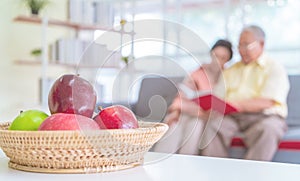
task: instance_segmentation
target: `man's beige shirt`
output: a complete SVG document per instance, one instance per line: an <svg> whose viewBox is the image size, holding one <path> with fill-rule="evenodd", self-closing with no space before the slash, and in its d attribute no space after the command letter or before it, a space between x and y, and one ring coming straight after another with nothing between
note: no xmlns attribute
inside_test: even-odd
<svg viewBox="0 0 300 181"><path fill-rule="evenodd" d="M289 82L288 77L283 67L279 63L272 60L264 55L263 55L256 61L252 62L248 64L244 64L242 61L238 62L224 71L223 73L223 77L220 77L219 81L215 88L214 92L219 96L230 102L230 101L234 101L255 98L268 98L273 100L277 103L271 108L262 111L266 114L277 114L283 117L287 117L287 106L286 102L287 96L289 89Z"/></svg>

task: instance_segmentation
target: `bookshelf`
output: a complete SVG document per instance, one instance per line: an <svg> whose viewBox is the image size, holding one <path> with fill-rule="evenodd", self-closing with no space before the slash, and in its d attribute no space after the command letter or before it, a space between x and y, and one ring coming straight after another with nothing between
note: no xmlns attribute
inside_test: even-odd
<svg viewBox="0 0 300 181"><path fill-rule="evenodd" d="M42 54L40 59L27 59L29 60L19 59L15 60L14 64L22 66L41 66L41 80L42 85L41 90L41 102L42 106L46 105L47 101L46 97L48 88L47 82L49 74L48 68L57 67L61 67L78 71L78 68L83 68L87 71L92 72L101 67L108 71L115 71L119 70L123 67L121 57L122 48L116 52L107 48L107 45L98 44L93 47L90 46L90 42L93 41L92 36L95 32L97 30L108 32L113 34L116 33L116 37L120 37L119 43L122 44L123 35L129 35L133 41L135 34L133 29L127 31L124 26L121 21L125 21L123 17L124 2L109 2L94 0L90 1L80 0L70 0L68 3L68 19L57 19L49 17L44 17L33 15L19 15L13 18L13 21L17 23L23 23L37 25L41 27L41 46ZM75 34L70 38L69 37L57 39L54 43L50 43L47 39L49 27L54 28L63 28L72 30ZM106 59L108 55L111 61L101 66L99 61L103 55ZM114 28L114 21L119 21L115 16L120 16L120 22L121 28ZM120 7L120 15L116 13ZM135 3L131 2L132 7L134 8ZM102 49L98 49L98 46L103 46ZM134 13L132 13L132 17L134 17ZM82 52L92 51L87 53Z"/></svg>
<svg viewBox="0 0 300 181"><path fill-rule="evenodd" d="M120 30L116 30L112 27L108 27L90 24L79 23L75 23L67 20L60 20L43 17L33 16L35 15L29 16L19 15L13 19L14 22L21 23L25 23L39 25L42 31L41 36L41 43L42 55L40 60L24 60L20 59L13 62L17 65L26 66L41 66L41 103L42 107L47 107L47 96L48 92L47 91L49 87L49 77L47 76L48 66L57 66L76 69L77 68L87 68L94 69L99 68L99 65L96 65L96 63L86 64L77 64L77 62L67 58L65 60L70 62L61 62L55 59L49 61L48 51L47 32L48 27L52 26L66 28L71 29L76 31L75 39L78 39L78 33L83 30L92 31L99 30L111 32L121 34L127 34L134 37L134 31L126 32L122 27ZM116 65L107 65L100 67L102 68L115 70L120 69L120 66Z"/></svg>
<svg viewBox="0 0 300 181"><path fill-rule="evenodd" d="M76 38L79 39L78 36L78 32L81 31L85 30L92 31L99 30L118 33L119 34L127 34L133 36L136 34L133 31L129 32L122 30L124 29L116 30L115 30L111 27L107 27L89 24L84 24L71 22L67 20L47 19L47 22L45 26L45 28L43 24L43 18L34 15L28 16L23 15L19 15L12 20L16 22L26 23L30 23L39 25L44 29L48 28L48 24L50 26L54 26L72 29L76 31ZM68 68L78 68L79 66L83 68L95 68L100 67L97 65L92 65L94 64L88 65L79 65L74 62L69 58L66 59L70 62L62 62L61 63L59 59L52 58L50 62L47 59L47 64L50 65L59 65L64 66ZM33 60L17 60L13 62L19 65L41 65L43 61L42 57L41 61ZM117 69L120 67L118 66L108 65L104 67L101 68L113 68ZM43 47L48 45L43 45L44 44L48 42L42 43L42 48ZM48 55L48 50L47 53Z"/></svg>

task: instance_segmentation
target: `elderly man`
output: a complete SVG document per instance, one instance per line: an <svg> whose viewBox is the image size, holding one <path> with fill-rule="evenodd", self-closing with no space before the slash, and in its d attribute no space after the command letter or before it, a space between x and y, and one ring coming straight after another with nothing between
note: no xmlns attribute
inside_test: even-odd
<svg viewBox="0 0 300 181"><path fill-rule="evenodd" d="M265 42L265 33L259 26L247 26L242 31L240 36L238 49L242 60L224 71L223 76L224 79L220 79L215 89L216 94L222 97L233 104L239 109L239 113L225 116L221 119L210 120L207 125L204 135L204 139L208 145L202 150L202 154L207 156L228 157L228 149L230 145L232 137L239 132L243 133L243 139L247 147L247 151L244 157L246 159L271 161L277 149L278 144L287 129L285 118L287 115L287 109L286 100L289 89L289 84L288 77L283 67L275 61L273 61L263 53Z"/></svg>

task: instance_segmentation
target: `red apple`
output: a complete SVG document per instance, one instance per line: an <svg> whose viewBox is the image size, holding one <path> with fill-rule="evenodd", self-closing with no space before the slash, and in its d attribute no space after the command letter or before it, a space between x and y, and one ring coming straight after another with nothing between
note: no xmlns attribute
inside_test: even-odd
<svg viewBox="0 0 300 181"><path fill-rule="evenodd" d="M93 114L95 108L96 100L96 93L92 85L86 80L76 75L66 74L57 79L54 83L49 93L48 99L48 103L51 114L60 113L69 113L83 115L91 118Z"/></svg>
<svg viewBox="0 0 300 181"><path fill-rule="evenodd" d="M138 128L138 122L133 112L128 108L124 106L120 105L115 105L102 109L99 113L99 114L94 117L94 120L97 122L101 129L123 129Z"/></svg>
<svg viewBox="0 0 300 181"><path fill-rule="evenodd" d="M62 113L56 113L46 118L40 126L38 130L85 130L98 130L100 129L98 125L93 119L81 115Z"/></svg>

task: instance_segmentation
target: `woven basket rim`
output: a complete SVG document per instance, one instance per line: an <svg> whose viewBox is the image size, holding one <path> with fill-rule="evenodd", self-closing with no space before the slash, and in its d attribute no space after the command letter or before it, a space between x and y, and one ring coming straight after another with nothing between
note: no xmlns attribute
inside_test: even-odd
<svg viewBox="0 0 300 181"><path fill-rule="evenodd" d="M39 131L31 131L17 130L13 130L1 129L5 126L9 126L12 122L11 121L8 121L0 123L0 132L4 133L15 134L24 134L37 135L35 134L41 135L46 134L44 135L55 134L74 134L87 133L85 132L91 133L95 133L93 134L99 133L97 134L106 133L104 134L111 133L115 133L113 134L120 133L124 133L124 132L128 133L140 131L143 131L151 129L156 129L160 127L163 127L168 128L168 125L164 123L142 121L138 121L139 125L139 127L138 128L130 129L110 129L90 130L55 130L47 131L49 130ZM141 126L145 126L146 127L141 127Z"/></svg>

